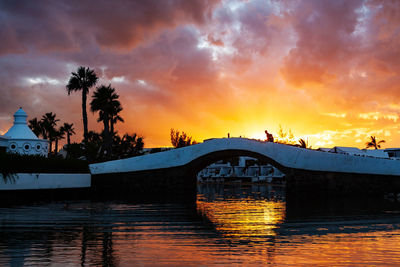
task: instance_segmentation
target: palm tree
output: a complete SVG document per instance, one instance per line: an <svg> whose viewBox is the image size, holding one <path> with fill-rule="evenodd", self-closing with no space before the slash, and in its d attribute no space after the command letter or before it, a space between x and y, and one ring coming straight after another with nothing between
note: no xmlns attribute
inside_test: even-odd
<svg viewBox="0 0 400 267"><path fill-rule="evenodd" d="M60 129L55 131L54 133L55 149L55 154L59 153L58 152L58 141L62 139L64 139L65 133L66 132L64 132L62 127L60 127Z"/></svg>
<svg viewBox="0 0 400 267"><path fill-rule="evenodd" d="M69 147L70 143L70 139L71 135L75 134L73 126L73 123L69 124L70 123L64 123L62 127L61 125L60 131L61 129L67 136L67 144Z"/></svg>
<svg viewBox="0 0 400 267"><path fill-rule="evenodd" d="M28 125L30 129L34 132L35 135L39 137L42 133L43 131L41 121L39 121L36 117L28 121Z"/></svg>
<svg viewBox="0 0 400 267"><path fill-rule="evenodd" d="M101 152L103 140L102 135L98 133L93 131L89 131L88 134L87 144L86 142L84 146L86 156L88 160L91 160L98 159L99 155L100 151Z"/></svg>
<svg viewBox="0 0 400 267"><path fill-rule="evenodd" d="M105 141L104 146L104 150L107 154L107 157L110 157L112 153L112 137L110 133L110 123L112 116L115 112L115 108L121 106L120 102L118 101L119 95L115 93L115 89L111 87L111 85L106 86L102 85L97 88L92 97L92 100L90 104L92 113L93 112L99 111L99 116L98 121L102 121L104 126L104 135Z"/></svg>
<svg viewBox="0 0 400 267"><path fill-rule="evenodd" d="M119 114L123 109L121 105L118 100L118 103L115 103L115 104L111 112L110 117L110 129L111 135L113 135L115 134L114 130L114 126L118 121L123 122L125 121L123 119Z"/></svg>
<svg viewBox="0 0 400 267"><path fill-rule="evenodd" d="M366 148L374 147L372 148L376 149L381 148L381 143L385 143L385 140L381 140L377 142L377 140L375 136L370 136L370 141L366 142Z"/></svg>
<svg viewBox="0 0 400 267"><path fill-rule="evenodd" d="M70 78L66 87L69 94L74 91L82 91L82 113L84 132L84 141L87 142L88 129L87 112L86 107L87 97L90 88L94 86L98 82L98 78L94 70L80 66L75 74L75 72L70 73L73 75Z"/></svg>
<svg viewBox="0 0 400 267"><path fill-rule="evenodd" d="M89 131L88 134L88 142L91 143L95 143L97 144L102 142L101 134L98 133L94 131Z"/></svg>
<svg viewBox="0 0 400 267"><path fill-rule="evenodd" d="M308 138L306 142L304 139L299 139L298 143L299 141L299 144L297 146L301 148L311 148L311 146L309 146L308 140Z"/></svg>
<svg viewBox="0 0 400 267"><path fill-rule="evenodd" d="M50 142L49 150L51 153L52 149L52 143L55 139L56 132L55 126L56 126L59 119L56 119L56 114L54 114L51 112L44 114L41 120L42 128L42 135L44 139L48 139Z"/></svg>

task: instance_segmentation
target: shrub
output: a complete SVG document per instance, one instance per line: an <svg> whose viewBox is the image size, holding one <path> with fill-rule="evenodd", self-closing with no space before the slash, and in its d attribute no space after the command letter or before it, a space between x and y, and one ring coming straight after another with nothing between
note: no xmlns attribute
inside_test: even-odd
<svg viewBox="0 0 400 267"><path fill-rule="evenodd" d="M89 171L88 163L85 161L74 159L64 159L61 157L56 156L52 156L48 158L38 155L26 155L2 152L0 152L0 172L3 176L3 178L12 177L16 173L88 173Z"/></svg>

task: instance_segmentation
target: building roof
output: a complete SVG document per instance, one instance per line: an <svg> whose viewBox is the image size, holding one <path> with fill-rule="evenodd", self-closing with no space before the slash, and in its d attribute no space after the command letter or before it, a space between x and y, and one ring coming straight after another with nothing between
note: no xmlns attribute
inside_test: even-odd
<svg viewBox="0 0 400 267"><path fill-rule="evenodd" d="M399 151L400 149L400 148L388 148L384 149L384 151Z"/></svg>
<svg viewBox="0 0 400 267"><path fill-rule="evenodd" d="M14 124L3 136L12 139L38 139L38 138L32 131L28 126L26 121L27 115L24 110L21 107L14 115Z"/></svg>
<svg viewBox="0 0 400 267"><path fill-rule="evenodd" d="M321 147L316 150L318 151L328 152L332 149L331 148L327 148Z"/></svg>
<svg viewBox="0 0 400 267"><path fill-rule="evenodd" d="M362 152L363 150L366 154L366 155L374 157L385 158L389 158L389 156L385 149L363 149Z"/></svg>
<svg viewBox="0 0 400 267"><path fill-rule="evenodd" d="M329 152L338 153L343 153L353 155L365 155L365 152L355 147L342 147L336 146L330 150L329 151Z"/></svg>

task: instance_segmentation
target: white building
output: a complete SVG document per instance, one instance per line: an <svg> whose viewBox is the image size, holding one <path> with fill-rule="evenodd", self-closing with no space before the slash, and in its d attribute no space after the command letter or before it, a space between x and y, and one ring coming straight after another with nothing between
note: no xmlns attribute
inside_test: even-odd
<svg viewBox="0 0 400 267"><path fill-rule="evenodd" d="M327 152L329 152L342 154L357 155L365 155L365 152L355 147L344 147L336 146L334 147Z"/></svg>
<svg viewBox="0 0 400 267"><path fill-rule="evenodd" d="M14 125L2 136L0 136L0 146L8 152L15 153L46 156L47 158L48 152L48 140L38 138L27 125L27 115L21 107L14 115Z"/></svg>
<svg viewBox="0 0 400 267"><path fill-rule="evenodd" d="M388 148L383 151L389 154L387 155L391 158L398 159L400 159L400 148Z"/></svg>
<svg viewBox="0 0 400 267"><path fill-rule="evenodd" d="M355 147L341 147L337 146L333 148L320 148L316 150L321 151L322 151L334 153L347 154L352 155L367 156L379 158L400 158L400 150L399 148L379 149L363 149L361 150Z"/></svg>
<svg viewBox="0 0 400 267"><path fill-rule="evenodd" d="M389 154L386 149L362 149L366 154L368 156L383 158L389 158Z"/></svg>

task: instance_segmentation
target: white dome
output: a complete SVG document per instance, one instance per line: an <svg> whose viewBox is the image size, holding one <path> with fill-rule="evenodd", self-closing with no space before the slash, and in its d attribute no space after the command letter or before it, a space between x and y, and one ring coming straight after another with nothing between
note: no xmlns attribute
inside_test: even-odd
<svg viewBox="0 0 400 267"><path fill-rule="evenodd" d="M9 129L7 133L3 135L12 139L38 139L38 138L32 131L28 126L26 121L27 115L23 110L21 107L14 115L14 125Z"/></svg>

